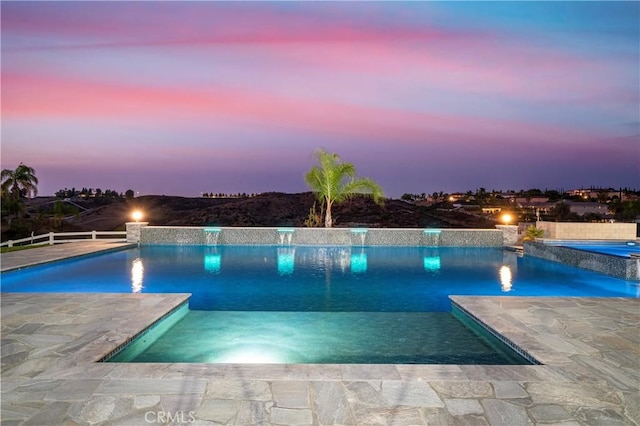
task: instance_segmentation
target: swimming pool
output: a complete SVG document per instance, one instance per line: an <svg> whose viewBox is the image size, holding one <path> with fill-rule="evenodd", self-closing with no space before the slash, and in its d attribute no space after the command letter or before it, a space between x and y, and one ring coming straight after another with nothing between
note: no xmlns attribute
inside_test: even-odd
<svg viewBox="0 0 640 426"><path fill-rule="evenodd" d="M514 253L495 248L360 247L198 246L142 246L100 255L74 259L3 273L0 288L4 292L58 292L191 293L190 306L191 310L244 311L337 311L446 312L450 310L448 295L586 296L611 297L638 297L636 283L557 263L529 257L519 257Z"/></svg>
<svg viewBox="0 0 640 426"><path fill-rule="evenodd" d="M360 247L202 246L143 246L138 248L3 273L0 288L3 292L77 292L192 293L188 312L145 353L133 361L156 362L250 362L250 358L268 362L305 363L311 362L505 364L521 362L495 348L495 342L465 324L451 312L448 295L490 295L638 297L636 283L534 258L519 257L514 253L492 248Z"/></svg>

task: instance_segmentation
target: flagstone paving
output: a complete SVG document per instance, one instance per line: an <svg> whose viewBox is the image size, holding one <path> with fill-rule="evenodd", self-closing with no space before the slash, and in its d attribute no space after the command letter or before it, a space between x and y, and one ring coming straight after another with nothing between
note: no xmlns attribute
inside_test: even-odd
<svg viewBox="0 0 640 426"><path fill-rule="evenodd" d="M0 417L2 425L127 425L164 424L221 425L528 425L638 425L640 421L640 299L606 298L486 297L452 296L453 302L538 360L544 365L505 366L469 365L407 365L169 364L102 363L96 361L187 300L187 294L65 294L5 293L1 294L1 394Z"/></svg>

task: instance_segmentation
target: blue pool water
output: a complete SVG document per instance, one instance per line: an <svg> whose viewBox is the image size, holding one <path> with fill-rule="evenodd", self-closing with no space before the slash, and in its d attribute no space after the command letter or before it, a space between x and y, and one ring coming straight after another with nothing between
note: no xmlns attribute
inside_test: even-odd
<svg viewBox="0 0 640 426"><path fill-rule="evenodd" d="M192 293L190 308L194 310L238 311L300 311L449 312L449 295L583 296L618 297L639 297L637 283L606 276L602 274L529 257L519 257L514 253L495 248L368 247L364 248L317 247L235 246L204 247L200 246L144 246L137 248L3 273L0 288L4 292L63 292Z"/></svg>
<svg viewBox="0 0 640 426"><path fill-rule="evenodd" d="M192 293L188 311L160 336L145 342L144 350L117 354L115 361L144 362L397 363L516 364L526 362L451 310L448 295L583 296L614 297L639 297L637 283L534 258L518 257L515 253L496 248L354 247L199 246L144 246L137 248L3 273L0 288L4 292L71 292Z"/></svg>
<svg viewBox="0 0 640 426"><path fill-rule="evenodd" d="M603 254L629 258L634 254L640 255L640 246L634 242L628 243L608 243L610 244L603 243L599 244L577 243L562 243L560 246L578 250Z"/></svg>
<svg viewBox="0 0 640 426"><path fill-rule="evenodd" d="M143 336L107 361L111 362L250 363L306 363L413 364L491 364L514 365L529 363L496 339L471 324L465 326L463 319L446 312L311 312L189 311L185 316L158 338Z"/></svg>

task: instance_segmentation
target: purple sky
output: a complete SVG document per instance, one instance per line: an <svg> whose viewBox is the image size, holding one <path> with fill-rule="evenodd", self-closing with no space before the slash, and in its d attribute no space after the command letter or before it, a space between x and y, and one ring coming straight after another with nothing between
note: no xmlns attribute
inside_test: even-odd
<svg viewBox="0 0 640 426"><path fill-rule="evenodd" d="M238 2L1 2L2 100L1 168L14 168L21 162L35 168L41 196L66 187L88 187L153 194L197 196L204 192L306 192L303 176L313 163L313 149L323 147L355 165L359 175L374 178L392 198L407 192L530 189L567 189L592 186L640 188L640 2L327 2Z"/></svg>

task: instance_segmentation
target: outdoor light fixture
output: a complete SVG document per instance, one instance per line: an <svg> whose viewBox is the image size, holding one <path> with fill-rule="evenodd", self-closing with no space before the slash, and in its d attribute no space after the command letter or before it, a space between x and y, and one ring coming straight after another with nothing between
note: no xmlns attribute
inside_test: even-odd
<svg viewBox="0 0 640 426"><path fill-rule="evenodd" d="M142 218L143 217L143 213L139 210L137 210L132 213L132 218L136 221L134 222L139 222Z"/></svg>
<svg viewBox="0 0 640 426"><path fill-rule="evenodd" d="M505 224L509 224L512 220L512 215L507 213L502 216L502 220Z"/></svg>

